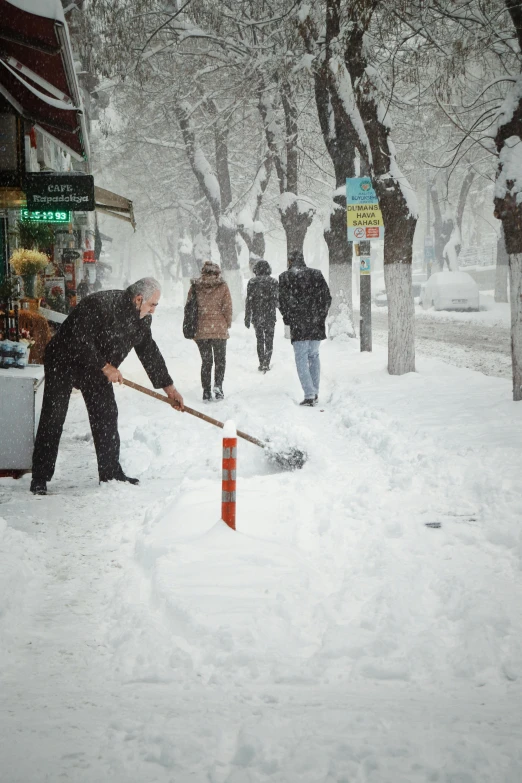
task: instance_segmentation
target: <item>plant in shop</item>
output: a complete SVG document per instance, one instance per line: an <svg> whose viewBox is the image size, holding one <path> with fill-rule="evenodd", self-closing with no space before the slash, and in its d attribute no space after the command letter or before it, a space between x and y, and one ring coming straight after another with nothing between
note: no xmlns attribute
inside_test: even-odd
<svg viewBox="0 0 522 783"><path fill-rule="evenodd" d="M25 248L19 248L13 252L10 258L10 264L15 273L19 275L23 278L25 295L29 297L35 297L36 275L48 266L50 262L49 258L46 254L39 251Z"/></svg>
<svg viewBox="0 0 522 783"><path fill-rule="evenodd" d="M14 232L21 246L34 249L46 249L52 247L55 242L55 236L53 227L49 224L29 221L18 221Z"/></svg>
<svg viewBox="0 0 522 783"><path fill-rule="evenodd" d="M20 286L19 281L15 276L10 278L5 278L0 284L0 302L5 302L11 299L18 299L20 294Z"/></svg>

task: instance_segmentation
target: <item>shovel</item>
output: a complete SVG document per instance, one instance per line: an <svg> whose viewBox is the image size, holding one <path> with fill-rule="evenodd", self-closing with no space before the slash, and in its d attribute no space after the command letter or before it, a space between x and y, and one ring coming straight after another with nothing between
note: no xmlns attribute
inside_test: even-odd
<svg viewBox="0 0 522 783"><path fill-rule="evenodd" d="M307 458L306 453L294 447L290 447L281 451L276 451L270 442L260 440L244 432L237 430L237 435L247 441L264 449L269 460L274 462L282 468L288 470L301 469L305 463ZM170 405L176 409L174 403L166 396L124 378L123 384L140 392L155 398ZM220 428L224 428L224 423L196 410L184 405L184 411L211 424Z"/></svg>

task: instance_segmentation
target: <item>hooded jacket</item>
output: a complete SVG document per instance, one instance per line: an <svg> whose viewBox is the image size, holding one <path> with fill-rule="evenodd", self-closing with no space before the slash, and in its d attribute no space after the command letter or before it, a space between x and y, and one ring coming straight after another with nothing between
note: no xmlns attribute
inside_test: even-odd
<svg viewBox="0 0 522 783"><path fill-rule="evenodd" d="M248 328L252 322L254 327L263 326L274 325L276 321L276 309L278 306L278 282L271 276L271 268L268 262L264 260L260 260L255 264L254 269L255 277L250 279L247 286L247 291L245 307L245 324Z"/></svg>
<svg viewBox="0 0 522 783"><path fill-rule="evenodd" d="M94 293L80 301L63 323L57 333L48 344L45 355L45 363L55 367L83 372L100 371L108 363L118 368L130 351L134 348L154 388L165 388L173 383L158 347L152 337L151 330L152 316L141 317L127 290L110 290Z"/></svg>
<svg viewBox="0 0 522 783"><path fill-rule="evenodd" d="M284 323L290 327L291 341L322 340L326 339L325 323L332 299L325 279L320 270L307 267L303 261L293 262L290 268L279 276L279 308L282 314Z"/></svg>
<svg viewBox="0 0 522 783"><path fill-rule="evenodd" d="M200 277L192 280L192 286L189 292L188 299L195 293L198 304L198 316L195 340L214 339L228 339L232 320L232 301L228 286L222 277L219 265L206 261L202 268L202 273Z"/></svg>

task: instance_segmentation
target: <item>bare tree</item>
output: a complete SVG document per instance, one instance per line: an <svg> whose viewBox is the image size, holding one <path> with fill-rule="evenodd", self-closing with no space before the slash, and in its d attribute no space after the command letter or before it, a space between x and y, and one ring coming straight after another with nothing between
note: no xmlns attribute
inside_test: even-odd
<svg viewBox="0 0 522 783"><path fill-rule="evenodd" d="M513 401L522 401L522 184L520 180L520 167L522 144L522 73L511 91L507 96L502 109L495 138L495 143L499 156L499 160L495 192L495 214L502 222L506 250L509 258L509 272L511 315L511 343L513 378ZM505 0L505 6L511 18L516 34L519 51L522 51L522 9L519 2L512 0Z"/></svg>

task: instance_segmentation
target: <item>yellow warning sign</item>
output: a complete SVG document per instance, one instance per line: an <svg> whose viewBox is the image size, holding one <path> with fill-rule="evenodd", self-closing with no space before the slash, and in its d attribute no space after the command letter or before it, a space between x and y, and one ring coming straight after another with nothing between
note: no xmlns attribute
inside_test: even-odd
<svg viewBox="0 0 522 783"><path fill-rule="evenodd" d="M377 202L362 204L347 204L347 222L348 228L365 227L378 227L384 225L381 211Z"/></svg>

